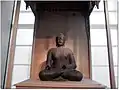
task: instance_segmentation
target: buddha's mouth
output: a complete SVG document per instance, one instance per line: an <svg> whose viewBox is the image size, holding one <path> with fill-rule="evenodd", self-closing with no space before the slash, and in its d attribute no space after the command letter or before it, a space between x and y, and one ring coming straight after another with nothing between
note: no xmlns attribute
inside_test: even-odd
<svg viewBox="0 0 119 90"><path fill-rule="evenodd" d="M61 43L58 43L59 45L63 45L62 41Z"/></svg>
<svg viewBox="0 0 119 90"><path fill-rule="evenodd" d="M59 42L61 44L64 42Z"/></svg>

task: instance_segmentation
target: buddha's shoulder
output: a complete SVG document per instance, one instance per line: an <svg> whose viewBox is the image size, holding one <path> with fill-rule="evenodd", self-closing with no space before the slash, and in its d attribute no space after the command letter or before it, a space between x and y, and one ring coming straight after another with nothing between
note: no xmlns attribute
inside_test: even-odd
<svg viewBox="0 0 119 90"><path fill-rule="evenodd" d="M69 48L65 48L63 49L70 53L72 53L72 50Z"/></svg>
<svg viewBox="0 0 119 90"><path fill-rule="evenodd" d="M47 51L52 52L56 50L56 48L51 48Z"/></svg>
<svg viewBox="0 0 119 90"><path fill-rule="evenodd" d="M61 49L61 48L58 50L61 50L64 49L62 50L69 53L73 53L71 49L69 48L63 48ZM50 52L56 52L58 49L59 48L51 48L47 51Z"/></svg>

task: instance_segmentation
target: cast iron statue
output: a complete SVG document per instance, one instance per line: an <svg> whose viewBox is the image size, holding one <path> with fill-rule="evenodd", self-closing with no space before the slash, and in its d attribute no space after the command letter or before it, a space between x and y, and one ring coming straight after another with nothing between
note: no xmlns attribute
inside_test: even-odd
<svg viewBox="0 0 119 90"><path fill-rule="evenodd" d="M57 48L52 48L48 51L46 63L46 66L44 70L40 71L39 76L40 79L44 81L52 81L57 78L60 77L67 80L74 81L81 81L83 77L83 74L79 71L75 70L76 66L75 58L74 57L73 53L69 48L65 48L64 46L65 44L65 40L66 40L64 35L61 32L60 35L59 34L56 38L56 44Z"/></svg>

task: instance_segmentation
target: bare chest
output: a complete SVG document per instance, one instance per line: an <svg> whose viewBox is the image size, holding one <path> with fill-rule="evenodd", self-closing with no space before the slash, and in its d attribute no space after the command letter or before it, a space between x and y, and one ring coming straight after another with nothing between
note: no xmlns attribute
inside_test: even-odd
<svg viewBox="0 0 119 90"><path fill-rule="evenodd" d="M66 48L56 48L53 52L53 57L57 59L62 58L66 59L70 53Z"/></svg>

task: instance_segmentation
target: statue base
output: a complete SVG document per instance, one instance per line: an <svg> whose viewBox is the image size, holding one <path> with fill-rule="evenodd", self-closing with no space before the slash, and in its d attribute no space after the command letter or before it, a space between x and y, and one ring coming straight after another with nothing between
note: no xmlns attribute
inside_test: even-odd
<svg viewBox="0 0 119 90"><path fill-rule="evenodd" d="M103 85L98 83L99 82L94 81L90 79L83 79L83 80L79 82L80 81L47 81L33 80L27 79L29 80L26 80L17 84L15 84L16 88L19 89L35 89L46 88L50 88L48 89L52 88L56 89L60 88L58 89L64 89L62 88L67 89L104 89L107 87Z"/></svg>

